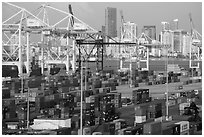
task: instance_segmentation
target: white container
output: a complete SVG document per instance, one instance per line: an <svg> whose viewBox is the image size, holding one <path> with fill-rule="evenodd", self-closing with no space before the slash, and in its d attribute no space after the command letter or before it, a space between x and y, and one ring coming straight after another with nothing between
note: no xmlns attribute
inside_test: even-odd
<svg viewBox="0 0 204 137"><path fill-rule="evenodd" d="M121 122L119 121L112 121L115 122L115 130L120 130L121 128Z"/></svg>
<svg viewBox="0 0 204 137"><path fill-rule="evenodd" d="M40 20L35 19L27 19L27 27L40 27L44 25L39 21Z"/></svg>
<svg viewBox="0 0 204 137"><path fill-rule="evenodd" d="M180 105L179 103L179 108L180 112L182 109L183 111L185 107L190 107L190 103L182 103Z"/></svg>
<svg viewBox="0 0 204 137"><path fill-rule="evenodd" d="M86 97L85 101L86 103L90 103L90 97Z"/></svg>
<svg viewBox="0 0 204 137"><path fill-rule="evenodd" d="M146 121L146 116L135 116L135 123L142 123Z"/></svg>
<svg viewBox="0 0 204 137"><path fill-rule="evenodd" d="M95 101L95 96L91 96L89 97L90 99L90 103L94 103Z"/></svg>
<svg viewBox="0 0 204 137"><path fill-rule="evenodd" d="M33 124L31 128L36 129L37 131L37 129L41 130L48 129L59 129L61 127L66 127L70 128L71 126L71 119L34 119L34 126Z"/></svg>
<svg viewBox="0 0 204 137"><path fill-rule="evenodd" d="M8 124L8 129L17 129L18 127L18 125L16 125Z"/></svg>
<svg viewBox="0 0 204 137"><path fill-rule="evenodd" d="M181 121L177 123L174 124L179 124L180 126L180 133L184 132L185 131L189 130L189 121Z"/></svg>
<svg viewBox="0 0 204 137"><path fill-rule="evenodd" d="M74 31L84 31L88 29L87 26L81 23L74 23L73 28Z"/></svg>
<svg viewBox="0 0 204 137"><path fill-rule="evenodd" d="M102 133L100 132L93 132L92 135L102 135Z"/></svg>

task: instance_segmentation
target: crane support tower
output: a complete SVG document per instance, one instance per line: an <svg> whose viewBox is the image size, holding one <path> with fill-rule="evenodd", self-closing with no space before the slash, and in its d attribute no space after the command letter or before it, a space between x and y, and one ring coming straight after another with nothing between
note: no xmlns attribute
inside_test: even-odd
<svg viewBox="0 0 204 137"><path fill-rule="evenodd" d="M190 12L189 15L191 30L191 39L189 57L190 58L189 61L189 68L199 68L200 66L199 67L200 63L202 54L202 35L195 29L191 14Z"/></svg>

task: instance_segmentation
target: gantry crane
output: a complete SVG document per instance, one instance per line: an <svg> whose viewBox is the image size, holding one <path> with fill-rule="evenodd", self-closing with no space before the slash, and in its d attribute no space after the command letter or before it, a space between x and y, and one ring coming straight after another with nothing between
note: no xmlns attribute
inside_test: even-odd
<svg viewBox="0 0 204 137"><path fill-rule="evenodd" d="M74 54L77 50L75 45L76 43L76 39L87 37L84 35L97 33L99 32L92 28L76 17L69 13L55 8L48 5L44 5L40 6L40 12L36 16L25 9L10 3L4 3L21 10L3 22L2 27L2 31L5 36L8 40L7 42L3 41L3 56L7 56L2 59L3 65L18 65L19 74L22 74L22 64L26 64L27 74L30 70L29 67L30 56L29 35L41 34L41 42L37 44L41 49L41 68L43 73L45 66L52 63L57 64L62 63L66 65L67 72L69 69L69 55L67 54L72 54L73 58L72 65L73 70L75 70L75 61L76 55ZM52 24L51 23L48 18L47 8L56 11L65 16L61 20ZM25 49L25 43L23 46L21 40L22 34L25 35L26 33L27 45L27 50L24 51L27 53L27 60L23 60L22 55L22 48ZM15 54L9 52L4 48L7 46L12 46L16 48L12 50L19 56L17 58L11 57ZM13 24L8 22L18 15L21 16L17 24ZM58 40L63 40L61 39L65 39L66 41L64 46L52 43ZM19 40L16 40L16 43L11 43L12 38L16 35L18 35ZM62 55L60 53L62 52L57 52L62 48L67 52ZM72 50L69 42L70 38L73 42L72 46L73 44ZM61 26L65 21L68 26ZM73 19L77 22L73 24ZM42 19L39 17L42 13ZM14 31L14 34L10 33ZM9 38L9 34L11 35ZM67 35L68 37L64 36Z"/></svg>
<svg viewBox="0 0 204 137"><path fill-rule="evenodd" d="M201 61L202 51L202 35L195 29L191 14L190 12L189 15L190 22L191 32L191 39L189 57L190 58L189 63L189 67L192 68L199 68L199 64L200 64L199 62Z"/></svg>

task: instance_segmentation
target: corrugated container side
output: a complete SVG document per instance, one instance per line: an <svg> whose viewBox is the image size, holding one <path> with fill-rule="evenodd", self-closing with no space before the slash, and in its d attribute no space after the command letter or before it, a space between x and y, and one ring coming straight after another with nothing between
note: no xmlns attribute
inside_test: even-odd
<svg viewBox="0 0 204 137"><path fill-rule="evenodd" d="M143 127L143 130L144 134L149 135L161 135L161 130L162 126L161 128L161 122L151 122L149 123L145 123Z"/></svg>
<svg viewBox="0 0 204 137"><path fill-rule="evenodd" d="M183 131L189 130L189 121L181 121L177 123L174 124L179 124L180 126L180 133L185 132Z"/></svg>

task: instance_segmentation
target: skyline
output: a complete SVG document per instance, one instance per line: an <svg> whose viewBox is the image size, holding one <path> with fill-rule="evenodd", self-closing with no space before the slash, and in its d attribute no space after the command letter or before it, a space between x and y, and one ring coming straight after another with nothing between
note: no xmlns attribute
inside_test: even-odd
<svg viewBox="0 0 204 137"><path fill-rule="evenodd" d="M171 23L175 19L179 19L179 28L190 32L190 27L189 14L191 12L194 25L196 30L202 35L202 2L107 2L67 2L69 3L63 2L25 2L13 2L11 3L24 8L31 12L36 9L41 5L46 3L56 8L66 11L68 11L68 4L72 5L74 15L92 27L98 30L101 30L101 26L105 25L105 8L110 7L117 8L117 30L119 33L119 28L121 25L120 10L122 10L125 21L135 22L138 26L138 34L141 34L143 26L152 25L156 26L157 37L158 39L158 34L161 30L161 22L164 21ZM2 12L3 10L2 18L3 22L6 19L5 16L8 16L8 13L2 5ZM168 10L172 8L174 10Z"/></svg>

